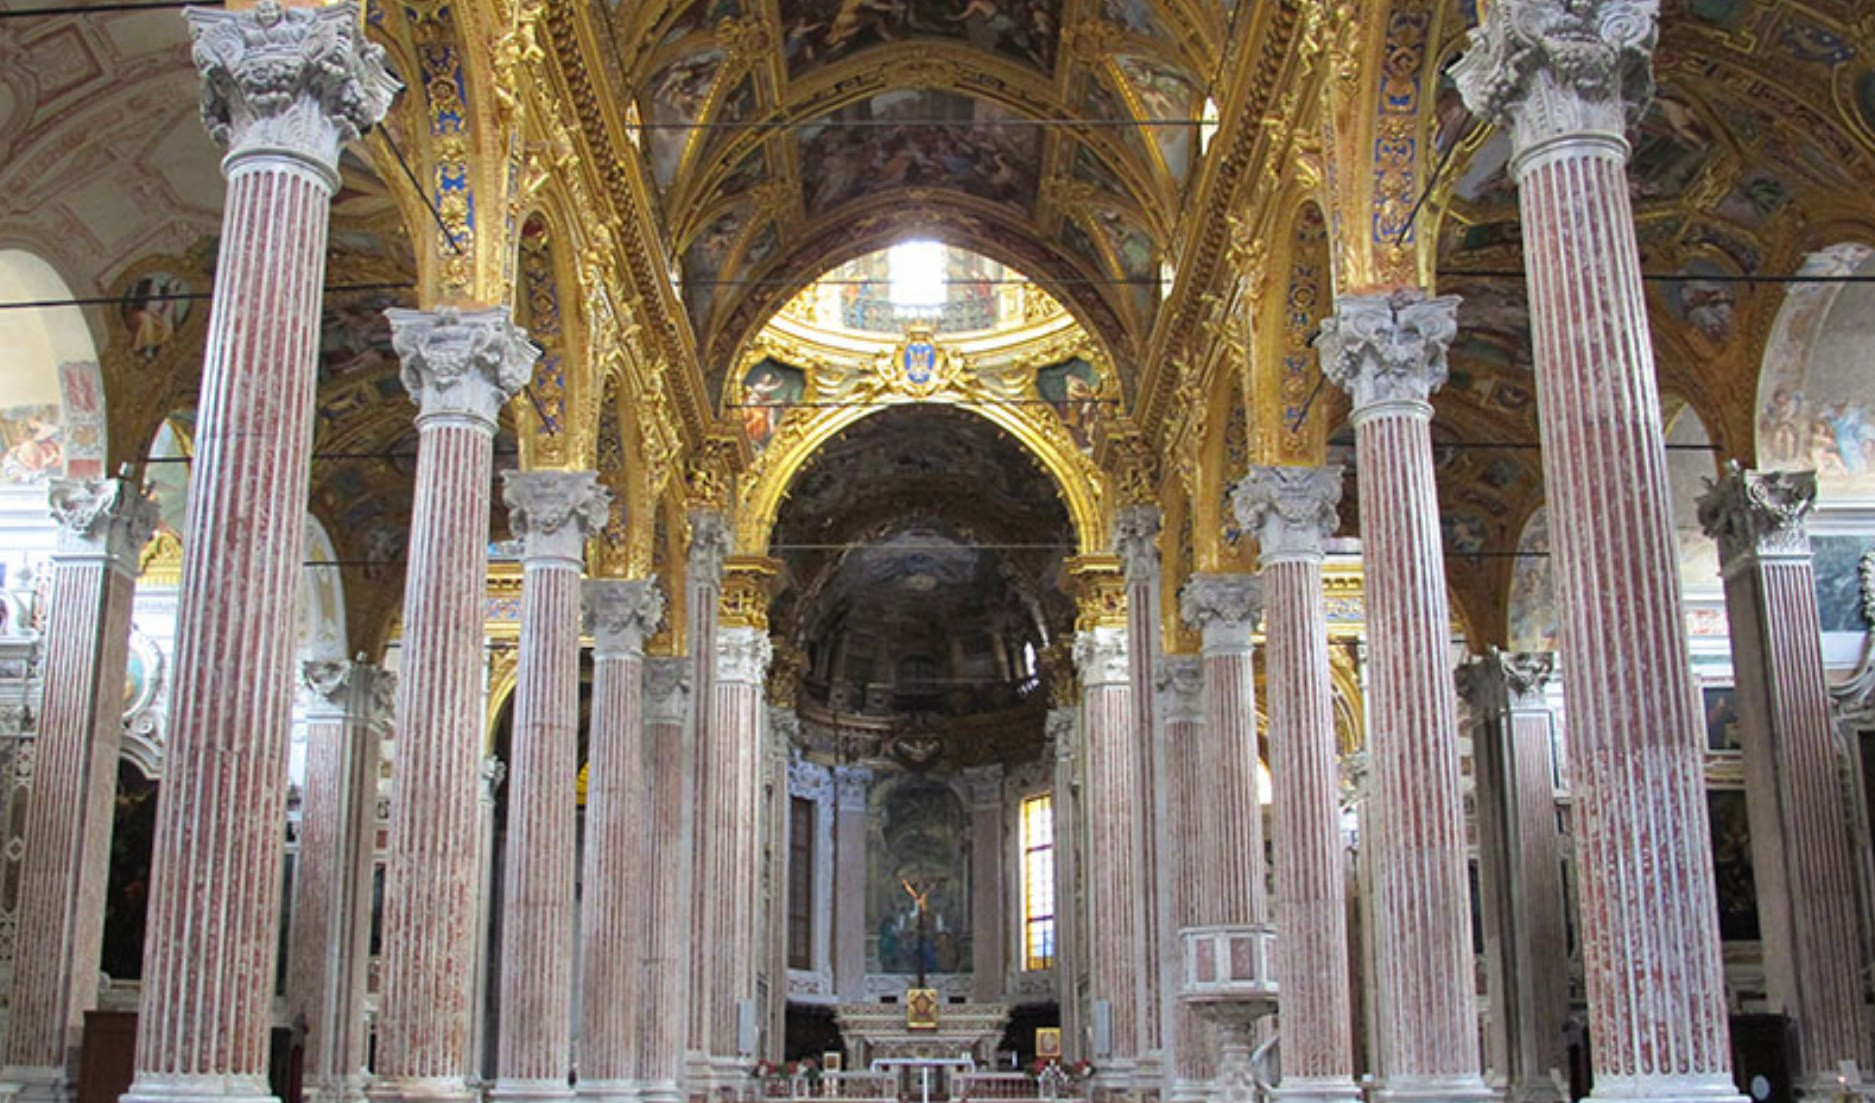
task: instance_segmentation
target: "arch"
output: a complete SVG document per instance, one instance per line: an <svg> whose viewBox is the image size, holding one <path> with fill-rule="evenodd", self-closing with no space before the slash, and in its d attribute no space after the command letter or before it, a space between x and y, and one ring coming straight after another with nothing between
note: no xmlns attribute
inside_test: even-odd
<svg viewBox="0 0 1875 1103"><path fill-rule="evenodd" d="M0 346L9 352L0 366L0 484L39 484L55 476L99 477L104 473L105 443L104 401L95 345L82 313L75 306L46 306L0 311ZM18 249L0 250L0 302L61 302L73 298L69 285L51 265L35 253ZM36 511L43 513L43 497L35 500Z"/></svg>
<svg viewBox="0 0 1875 1103"><path fill-rule="evenodd" d="M1058 444L1025 407L996 403L961 403L944 398L926 399L886 394L867 406L851 405L829 409L795 434L782 434L770 445L772 457L750 488L744 492L737 514L735 549L738 555L766 555L779 508L793 479L819 448L844 430L884 410L917 405L955 408L981 417L1004 430L1037 459L1050 476L1065 505L1075 532L1080 555L1091 554L1107 547L1109 525L1100 473L1078 450Z"/></svg>
<svg viewBox="0 0 1875 1103"><path fill-rule="evenodd" d="M513 285L516 320L542 352L525 393L516 399L523 468L561 468L574 460L572 424L577 375L573 351L585 347L574 328L576 310L566 310L565 289L577 285L569 279L560 229L562 222L538 207L523 217L513 243L515 274Z"/></svg>
<svg viewBox="0 0 1875 1103"><path fill-rule="evenodd" d="M299 646L302 657L341 658L347 655L346 609L341 559L326 528L316 515L308 512L306 519L305 551L299 596Z"/></svg>

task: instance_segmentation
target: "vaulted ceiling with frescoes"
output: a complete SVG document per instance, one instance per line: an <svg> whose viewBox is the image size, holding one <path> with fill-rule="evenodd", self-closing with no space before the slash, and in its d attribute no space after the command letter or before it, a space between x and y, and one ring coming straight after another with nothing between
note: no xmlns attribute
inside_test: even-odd
<svg viewBox="0 0 1875 1103"><path fill-rule="evenodd" d="M831 266L911 234L941 237L998 258L1053 290L1114 350L1130 359L1144 347L1159 299L1158 278L1180 202L1201 152L1197 121L1233 12L1229 6L1118 0L684 0L670 4L603 5L604 43L612 79L643 125L641 144L665 213L687 308L705 364L723 363L797 289Z"/></svg>

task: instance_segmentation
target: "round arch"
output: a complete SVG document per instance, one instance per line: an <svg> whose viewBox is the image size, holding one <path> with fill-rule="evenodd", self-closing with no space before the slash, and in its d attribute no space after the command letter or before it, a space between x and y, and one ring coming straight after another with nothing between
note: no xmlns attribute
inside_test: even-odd
<svg viewBox="0 0 1875 1103"><path fill-rule="evenodd" d="M104 401L94 340L81 312L75 306L47 306L0 311L0 346L10 353L0 368L0 484L36 484L58 475L98 477L104 473ZM0 302L58 302L72 299L71 288L53 266L35 253L19 249L0 249ZM42 496L34 504L43 513Z"/></svg>
<svg viewBox="0 0 1875 1103"><path fill-rule="evenodd" d="M875 405L833 408L803 427L799 433L779 435L770 448L780 451L765 465L762 474L743 495L737 514L735 555L766 555L778 511L794 478L818 449L842 431L884 410L910 406L951 407L979 416L1004 430L1037 459L1054 482L1074 526L1079 555L1101 552L1108 544L1110 521L1104 498L1104 477L1092 463L1070 445L1065 447L1024 408L1011 404L955 402L944 398L920 399L902 396L882 396Z"/></svg>

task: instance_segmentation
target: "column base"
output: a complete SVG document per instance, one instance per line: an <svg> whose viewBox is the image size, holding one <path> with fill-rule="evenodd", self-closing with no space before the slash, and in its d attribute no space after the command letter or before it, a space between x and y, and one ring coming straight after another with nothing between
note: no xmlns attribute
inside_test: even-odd
<svg viewBox="0 0 1875 1103"><path fill-rule="evenodd" d="M1711 1074L1703 1076L1616 1077L1597 1074L1593 1088L1587 1098L1595 1103L1749 1103L1748 1098L1740 1094L1729 1074Z"/></svg>
<svg viewBox="0 0 1875 1103"><path fill-rule="evenodd" d="M683 1103L686 1097L682 1087L676 1080L656 1080L642 1083L638 1097L644 1103Z"/></svg>
<svg viewBox="0 0 1875 1103"><path fill-rule="evenodd" d="M1167 1103L1209 1103L1214 1097L1214 1089L1211 1082L1182 1078L1173 1081L1166 1096Z"/></svg>
<svg viewBox="0 0 1875 1103"><path fill-rule="evenodd" d="M1399 1075L1376 1085L1371 1092L1372 1103L1478 1103L1499 1098L1499 1094L1490 1089L1478 1075L1450 1077Z"/></svg>
<svg viewBox="0 0 1875 1103"><path fill-rule="evenodd" d="M373 1103L479 1103L479 1094L463 1077L388 1077L374 1080L365 1089L366 1098Z"/></svg>
<svg viewBox="0 0 1875 1103"><path fill-rule="evenodd" d="M325 1082L309 1082L304 1089L305 1103L366 1103L368 1078L361 1074L334 1078Z"/></svg>
<svg viewBox="0 0 1875 1103"><path fill-rule="evenodd" d="M582 1080L575 1085L574 1096L582 1103L638 1103L646 1098L644 1083L636 1080Z"/></svg>
<svg viewBox="0 0 1875 1103"><path fill-rule="evenodd" d="M1553 1076L1540 1078L1532 1077L1510 1086L1505 1095L1511 1103L1570 1103L1567 1080L1556 1070L1552 1070Z"/></svg>
<svg viewBox="0 0 1875 1103"><path fill-rule="evenodd" d="M575 1089L565 1079L513 1078L497 1078L487 1090L488 1103L569 1103L575 1097Z"/></svg>
<svg viewBox="0 0 1875 1103"><path fill-rule="evenodd" d="M0 1098L19 1103L69 1103L75 1097L77 1088L75 1080L69 1078L66 1069L46 1066L10 1066L0 1069Z"/></svg>
<svg viewBox="0 0 1875 1103"><path fill-rule="evenodd" d="M1360 1103L1362 1096L1361 1088L1350 1078L1328 1077L1320 1078L1284 1077L1269 1093L1274 1103Z"/></svg>
<svg viewBox="0 0 1875 1103"><path fill-rule="evenodd" d="M238 1075L207 1075L146 1073L138 1071L129 1089L121 1098L121 1103L186 1103L199 1100L212 1100L218 1103L280 1103L264 1076Z"/></svg>

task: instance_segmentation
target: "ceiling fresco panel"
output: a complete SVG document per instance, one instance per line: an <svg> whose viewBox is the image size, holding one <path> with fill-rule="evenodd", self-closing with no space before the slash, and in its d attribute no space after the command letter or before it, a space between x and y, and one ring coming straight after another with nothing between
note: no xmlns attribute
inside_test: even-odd
<svg viewBox="0 0 1875 1103"><path fill-rule="evenodd" d="M1011 112L984 100L940 90L908 89L887 92L842 108L800 129L798 139L808 215L812 218L862 196L902 187L948 188L1026 212L1034 203L1041 142L1040 128L1017 125Z"/></svg>
<svg viewBox="0 0 1875 1103"><path fill-rule="evenodd" d="M784 35L784 53L791 80L819 67L838 61L868 47L921 38L961 40L1046 72L1052 72L1058 48L1061 0L962 0L961 4L947 0L781 0L778 6Z"/></svg>

